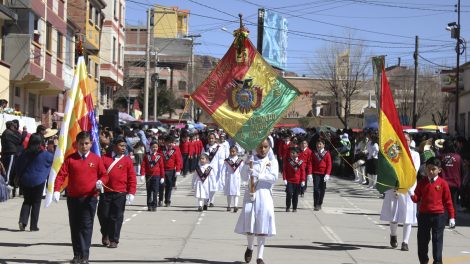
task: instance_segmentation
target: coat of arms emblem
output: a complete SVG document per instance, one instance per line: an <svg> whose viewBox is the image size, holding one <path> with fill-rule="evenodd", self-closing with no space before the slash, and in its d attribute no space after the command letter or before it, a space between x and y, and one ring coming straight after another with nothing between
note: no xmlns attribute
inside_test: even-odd
<svg viewBox="0 0 470 264"><path fill-rule="evenodd" d="M243 80L234 80L229 84L227 89L228 101L228 105L234 110L238 110L242 113L246 114L253 110L257 109L261 105L262 97L262 89L258 86L253 86L253 78L248 78Z"/></svg>
<svg viewBox="0 0 470 264"><path fill-rule="evenodd" d="M385 153L391 160L391 161L396 163L398 162L400 157L399 154L400 150L400 146L396 142L391 139L390 139L385 143L384 147Z"/></svg>

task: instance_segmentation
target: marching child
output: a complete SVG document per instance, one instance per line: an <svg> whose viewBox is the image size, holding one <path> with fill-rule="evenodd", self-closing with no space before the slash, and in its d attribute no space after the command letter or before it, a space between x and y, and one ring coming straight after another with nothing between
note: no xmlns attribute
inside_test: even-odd
<svg viewBox="0 0 470 264"><path fill-rule="evenodd" d="M319 139L316 144L316 151L312 152L311 161L308 165L309 167L308 171L309 171L308 179L311 180L313 179L314 193L314 210L317 211L321 210L326 188L326 182L329 180L332 167L332 161L331 156L329 151L325 150L325 142L323 139Z"/></svg>
<svg viewBox="0 0 470 264"><path fill-rule="evenodd" d="M433 263L442 263L443 237L446 219L445 211L447 211L449 216L449 228L455 228L455 213L452 201L449 185L445 180L438 176L442 169L441 161L435 157L431 157L426 163L426 177L419 181L414 192L408 191L414 203L419 203L418 226L418 231L417 235L418 243L418 256L421 264L428 263L428 246L432 232Z"/></svg>
<svg viewBox="0 0 470 264"><path fill-rule="evenodd" d="M301 148L300 150L299 157L305 164L305 175L308 175L308 167L307 165L310 160L311 160L312 152L310 148L308 146L308 142L305 138L301 140L301 145L300 143ZM301 192L300 193L301 197L303 197L305 192L306 192L307 186L307 182L305 182L305 186L301 188Z"/></svg>
<svg viewBox="0 0 470 264"><path fill-rule="evenodd" d="M210 165L209 159L209 155L205 152L201 154L200 159L199 166L195 169L196 171L193 176L193 188L195 191L195 197L197 198L198 206L198 211L203 211L203 205L205 210L207 210L207 205L205 205L205 201L209 198L210 194L209 181L209 177L213 177L214 171Z"/></svg>
<svg viewBox="0 0 470 264"><path fill-rule="evenodd" d="M238 157L238 148L235 146L230 147L229 157L225 161L221 173L221 179L224 179L224 193L227 197L227 212L231 211L232 206L233 208L233 212L237 213L238 209L238 201L240 194L240 190L241 180L240 171L243 166L243 160Z"/></svg>
<svg viewBox="0 0 470 264"><path fill-rule="evenodd" d="M140 174L145 176L146 180L147 200L148 211L156 211L157 207L157 193L159 193L160 185L164 184L165 180L165 176L164 163L162 155L158 152L159 148L159 145L157 141L152 141L150 144L150 151L144 156L143 161L141 166L141 170Z"/></svg>
<svg viewBox="0 0 470 264"><path fill-rule="evenodd" d="M299 158L299 154L300 150L298 147L290 147L290 155L285 159L283 169L283 174L284 184L286 187L286 212L290 212L291 202L293 207L293 212L297 212L298 199L299 193L300 195L301 188L305 186L305 164L302 159Z"/></svg>

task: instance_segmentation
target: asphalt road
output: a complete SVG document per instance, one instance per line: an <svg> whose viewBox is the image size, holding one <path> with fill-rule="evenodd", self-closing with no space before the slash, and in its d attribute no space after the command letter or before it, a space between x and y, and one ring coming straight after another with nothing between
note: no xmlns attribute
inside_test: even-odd
<svg viewBox="0 0 470 264"><path fill-rule="evenodd" d="M405 252L389 247L389 223L380 222L379 215L382 203L381 195L376 191L367 189L348 180L333 177L329 183L322 211L313 211L313 195L310 186L304 198L300 198L299 209L296 213L286 213L284 188L279 180L274 191L276 214L277 235L267 239L264 257L265 263L335 263L339 264L360 263L418 263L417 253L416 226L413 229L409 245L411 251ZM233 232L239 213L226 212L226 199L220 192L216 198L215 207L205 212L197 212L196 201L190 188L191 177L179 179L178 188L174 193L171 207L159 207L157 212L148 212L145 203L145 190L140 182L134 205L127 206L119 247L115 249L109 249L101 246L101 237L97 217L95 221L92 247L90 254L90 263L244 263L243 256L246 246L246 238ZM18 232L18 219L22 198L16 198L0 204L0 263L66 263L73 257L66 205L66 201L62 200L48 208L41 208L38 232ZM460 212L457 218L457 228L452 230L446 228L444 238L444 263L470 263L470 214ZM399 245L402 241L401 228L399 228ZM255 254L252 263L256 260Z"/></svg>

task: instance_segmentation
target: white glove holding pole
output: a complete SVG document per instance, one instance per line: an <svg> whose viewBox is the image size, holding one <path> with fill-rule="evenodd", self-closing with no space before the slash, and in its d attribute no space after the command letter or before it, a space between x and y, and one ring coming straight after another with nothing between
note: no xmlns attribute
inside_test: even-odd
<svg viewBox="0 0 470 264"><path fill-rule="evenodd" d="M180 172L176 172L175 176L177 177L181 175L181 173Z"/></svg>
<svg viewBox="0 0 470 264"><path fill-rule="evenodd" d="M160 184L164 184L165 180L166 179L162 178L160 180Z"/></svg>
<svg viewBox="0 0 470 264"><path fill-rule="evenodd" d="M455 220L456 219L453 218L449 219L449 228L455 228Z"/></svg>
<svg viewBox="0 0 470 264"><path fill-rule="evenodd" d="M410 190L407 191L407 192L410 197L414 196L414 192Z"/></svg>
<svg viewBox="0 0 470 264"><path fill-rule="evenodd" d="M304 187L305 186L305 182L303 180L301 183L301 187Z"/></svg>
<svg viewBox="0 0 470 264"><path fill-rule="evenodd" d="M60 192L57 192L57 191L53 193L52 200L57 203L58 203L60 199Z"/></svg>
<svg viewBox="0 0 470 264"><path fill-rule="evenodd" d="M330 175L326 174L324 177L324 182L328 182L330 179Z"/></svg>
<svg viewBox="0 0 470 264"><path fill-rule="evenodd" d="M98 191L99 189L101 193L105 193L104 192L103 184L101 180L97 180L96 184L95 185L95 186Z"/></svg>
<svg viewBox="0 0 470 264"><path fill-rule="evenodd" d="M283 182L286 187L288 183L287 180L284 180Z"/></svg>
<svg viewBox="0 0 470 264"><path fill-rule="evenodd" d="M126 197L127 205L131 205L133 203L135 196L132 194L127 194Z"/></svg>
<svg viewBox="0 0 470 264"><path fill-rule="evenodd" d="M141 183L145 183L145 176L143 175L141 176L140 177L140 181Z"/></svg>
<svg viewBox="0 0 470 264"><path fill-rule="evenodd" d="M307 181L310 183L314 182L313 181L313 176L311 175L307 175Z"/></svg>

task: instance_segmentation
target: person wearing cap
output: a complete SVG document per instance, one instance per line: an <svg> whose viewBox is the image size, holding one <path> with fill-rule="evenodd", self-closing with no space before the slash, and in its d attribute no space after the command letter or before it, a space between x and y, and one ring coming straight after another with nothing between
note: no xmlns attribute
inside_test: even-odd
<svg viewBox="0 0 470 264"><path fill-rule="evenodd" d="M107 154L102 157L103 163L108 175L109 180L104 189L104 193L101 193L97 213L101 228L102 240L102 244L110 248L117 248L119 241L121 229L123 222L126 200L129 205L133 202L136 191L136 175L131 158L125 154L127 144L124 137L117 137L113 143L113 151Z"/></svg>
<svg viewBox="0 0 470 264"><path fill-rule="evenodd" d="M160 197L159 205L163 198L163 192L165 199L164 201L167 208L171 205L171 195L174 184L173 182L180 174L183 166L182 161L182 156L178 148L176 148L174 144L175 138L171 135L165 136L165 142L164 146L161 150L160 154L162 154L164 161L165 176L164 183L164 189L160 187L159 197Z"/></svg>
<svg viewBox="0 0 470 264"><path fill-rule="evenodd" d="M70 230L74 257L71 263L88 263L93 229L93 224L96 212L98 191L104 192L104 185L108 184L108 176L102 160L99 156L90 151L92 145L90 132L82 131L76 137L74 144L78 148L76 152L66 157L56 177L54 185L53 201L58 203L60 199L60 191L63 183L68 179L67 192L67 202Z"/></svg>

